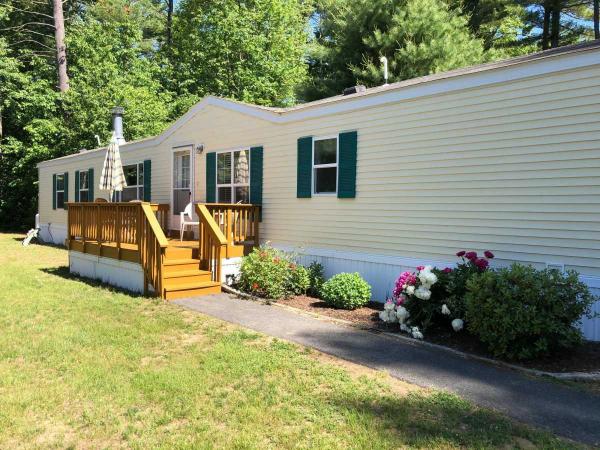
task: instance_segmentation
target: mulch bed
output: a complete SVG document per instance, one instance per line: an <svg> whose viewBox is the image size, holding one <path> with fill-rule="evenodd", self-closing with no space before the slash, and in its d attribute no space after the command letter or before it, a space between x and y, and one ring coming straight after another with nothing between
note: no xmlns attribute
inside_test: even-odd
<svg viewBox="0 0 600 450"><path fill-rule="evenodd" d="M287 299L279 300L278 303L292 307L327 316L348 321L362 328L369 328L384 331L401 333L397 324L386 324L379 319L378 313L383 307L382 303L372 302L364 307L351 311L331 308L322 300L306 296L295 296ZM510 363L528 368L551 372L600 372L600 342L585 341L583 345L578 348L557 354L550 357L527 361L505 361ZM476 338L466 332L455 333L451 330L433 329L425 332L425 341L438 344L476 355L494 358Z"/></svg>

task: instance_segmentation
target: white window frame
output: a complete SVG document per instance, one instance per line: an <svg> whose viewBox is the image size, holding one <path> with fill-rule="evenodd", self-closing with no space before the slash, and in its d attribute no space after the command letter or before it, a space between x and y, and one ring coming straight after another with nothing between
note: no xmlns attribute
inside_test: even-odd
<svg viewBox="0 0 600 450"><path fill-rule="evenodd" d="M86 202L90 202L94 199L90 200L89 197L89 173L87 169L85 170L81 170L79 171L78 180L76 180L78 184L77 188L79 193L79 202L81 202L81 192L87 192L87 198ZM81 186L81 176L84 172L87 179L87 183L88 187L86 189L82 189Z"/></svg>
<svg viewBox="0 0 600 450"><path fill-rule="evenodd" d="M55 174L56 179L55 180L55 199L56 209L62 209L67 200L66 200L64 195L65 181L64 173L57 173L59 174ZM63 189L59 190L58 187L58 182L59 177L62 177L63 183ZM58 195L59 193L63 193L63 205L59 205L58 199Z"/></svg>
<svg viewBox="0 0 600 450"><path fill-rule="evenodd" d="M123 169L123 172L125 172L125 168L129 166L137 166L136 183L139 183L139 177L140 165L143 171L143 161L134 162L122 165ZM125 186L124 188L131 188L136 187L136 200L143 201L143 198L139 198L140 187L144 187L143 182L142 184L130 185ZM116 202L122 202L122 191L114 193ZM146 175L144 172L144 178Z"/></svg>
<svg viewBox="0 0 600 450"><path fill-rule="evenodd" d="M236 187L248 187L248 193L250 196L250 180L251 176L250 165L250 147L242 147L238 148L218 151L215 159L216 198L217 203L222 203L219 197L219 187L231 187L231 192L232 204L236 204L237 200L235 196L235 191ZM243 150L247 151L248 157L248 183L234 183L234 170L235 152L245 151ZM231 174L230 183L220 184L218 182L218 154L231 153Z"/></svg>
<svg viewBox="0 0 600 450"><path fill-rule="evenodd" d="M331 136L314 137L312 141L312 196L337 196L338 191L339 169L339 139L338 135L329 135ZM315 164L315 144L317 141L328 140L331 139L336 139L336 163L320 164ZM336 185L335 192L326 192L320 193L316 192L316 170L322 168L331 168L336 167Z"/></svg>

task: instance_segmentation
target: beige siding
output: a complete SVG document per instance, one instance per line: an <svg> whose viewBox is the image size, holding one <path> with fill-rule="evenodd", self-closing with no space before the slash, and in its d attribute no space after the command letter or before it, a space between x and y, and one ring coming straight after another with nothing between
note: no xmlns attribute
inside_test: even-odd
<svg viewBox="0 0 600 450"><path fill-rule="evenodd" d="M600 276L600 65L537 77L398 102L346 113L278 124L215 106L208 106L157 147L121 152L125 163L149 158L153 159L153 201L170 202L172 146L184 143L204 144L206 151L264 145L264 210L261 236L277 244L434 260L451 260L458 249L492 250L504 261L516 260L541 265L547 262L560 262L587 275ZM330 197L296 199L296 140L303 135L324 136L355 129L358 133L357 198L342 200ZM51 188L51 173L90 167L70 161L62 165L40 169L40 211L43 222L65 220L64 212L51 211L51 199L42 187ZM195 200L205 200L205 155L196 155ZM102 162L100 154L94 164L98 179Z"/></svg>

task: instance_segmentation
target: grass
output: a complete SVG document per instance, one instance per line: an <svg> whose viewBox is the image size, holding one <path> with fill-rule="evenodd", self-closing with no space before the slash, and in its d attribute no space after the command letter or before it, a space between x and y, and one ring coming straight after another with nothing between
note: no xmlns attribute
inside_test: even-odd
<svg viewBox="0 0 600 450"><path fill-rule="evenodd" d="M16 235L0 233L0 448L358 448L515 448L533 446L540 448L570 448L574 446L547 433L521 426L493 412L477 408L455 396L441 392L426 391L394 380L384 374L336 360L305 348L259 334L155 300L135 296L68 275L66 250L38 245L22 248Z"/></svg>

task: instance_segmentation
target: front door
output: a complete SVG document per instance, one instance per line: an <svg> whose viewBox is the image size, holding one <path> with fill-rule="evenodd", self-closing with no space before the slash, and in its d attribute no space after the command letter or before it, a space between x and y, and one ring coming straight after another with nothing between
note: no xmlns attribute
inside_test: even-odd
<svg viewBox="0 0 600 450"><path fill-rule="evenodd" d="M180 213L183 212L188 203L192 202L192 194L191 190L192 182L192 155L191 148L185 148L181 149L176 149L173 153L173 180L172 184L173 188L171 209L172 213L172 219L171 223L173 229L179 229L180 221Z"/></svg>

